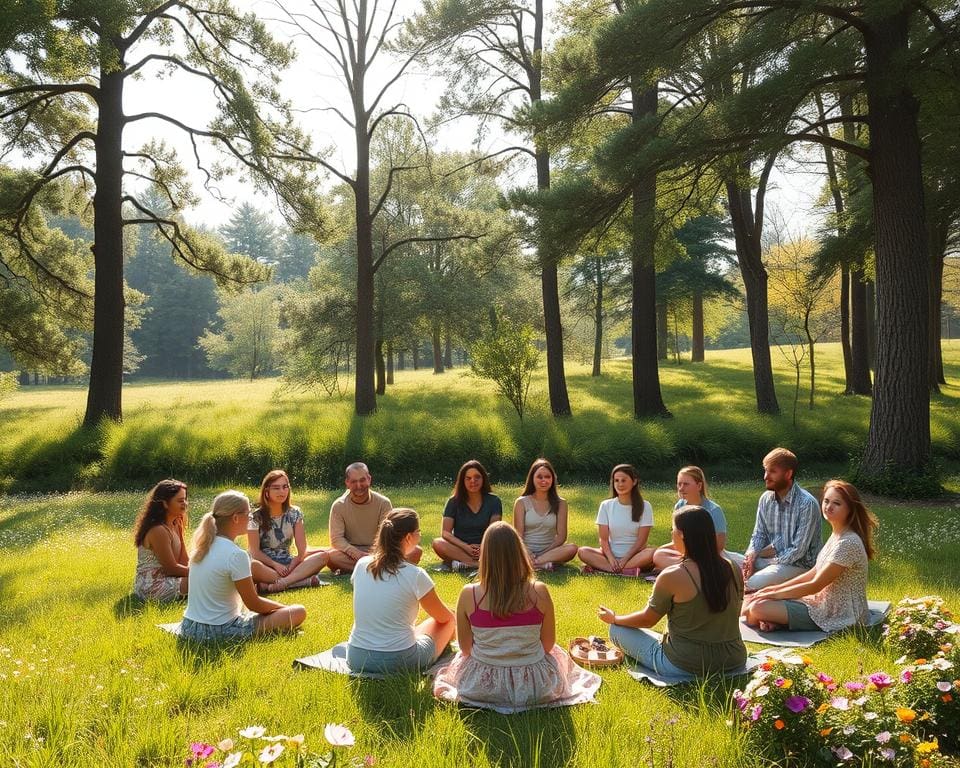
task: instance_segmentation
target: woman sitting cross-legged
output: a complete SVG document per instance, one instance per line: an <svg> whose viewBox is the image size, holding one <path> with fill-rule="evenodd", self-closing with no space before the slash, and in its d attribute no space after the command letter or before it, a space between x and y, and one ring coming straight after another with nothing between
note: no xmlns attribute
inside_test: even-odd
<svg viewBox="0 0 960 768"><path fill-rule="evenodd" d="M166 602L186 596L188 585L189 560L184 536L187 520L187 486L178 480L168 479L159 482L151 489L138 514L134 526L134 537L137 550L137 561L134 586L134 592L140 599Z"/></svg>
<svg viewBox="0 0 960 768"><path fill-rule="evenodd" d="M868 561L874 557L873 530L878 524L876 517L867 509L855 487L842 480L831 480L825 485L821 506L822 515L831 526L832 533L820 551L813 568L783 583L766 587L748 596L744 609L747 623L766 631L778 629L836 631L866 621L869 611L866 592Z"/></svg>
<svg viewBox="0 0 960 768"><path fill-rule="evenodd" d="M568 519L568 506L566 500L559 496L556 485L557 480L555 471L547 459L542 458L534 461L529 470L522 496L517 499L514 506L514 526L531 556L535 569L552 570L555 564L567 563L577 555L577 545L566 542Z"/></svg>
<svg viewBox="0 0 960 768"><path fill-rule="evenodd" d="M578 667L566 652L555 644L555 621L553 604L546 586L535 580L531 560L516 531L506 522L495 522L486 530L481 546L478 583L465 586L461 591L457 607L457 634L460 650L452 662L437 674L433 693L441 699L508 712L532 707L568 705L592 700L601 681L598 675Z"/></svg>
<svg viewBox="0 0 960 768"><path fill-rule="evenodd" d="M470 460L463 464L458 472L452 496L448 499L443 512L441 537L434 539L432 545L435 552L446 565L450 565L455 570L472 570L478 566L480 543L487 526L502 518L502 506L500 498L492 493L488 472L478 460Z"/></svg>
<svg viewBox="0 0 960 768"><path fill-rule="evenodd" d="M640 571L651 567L655 549L646 545L653 525L653 514L651 505L642 499L639 489L639 475L636 469L628 464L619 464L612 469L610 480L611 497L600 504L596 520L600 547L581 547L578 553L580 560L585 563L585 572L595 570L632 576L638 576Z"/></svg>
<svg viewBox="0 0 960 768"><path fill-rule="evenodd" d="M188 602L181 625L181 636L194 641L218 641L243 639L276 631L294 629L304 621L307 613L302 605L286 606L258 595L252 574L252 566L248 553L236 545L234 540L246 531L250 507L248 498L238 491L228 490L218 495L214 500L210 511L203 516L192 540L193 553L190 561ZM245 614L244 606L251 612Z"/></svg>
<svg viewBox="0 0 960 768"><path fill-rule="evenodd" d="M620 615L601 605L598 612L600 620L611 625L610 639L628 655L655 672L685 679L734 670L744 665L747 654L740 632L739 615L743 598L743 585L741 571L719 554L712 519L707 511L697 506L685 506L673 513L673 547L684 556L679 564L667 567L657 578L647 606L641 611ZM657 624L664 615L668 616L667 628L662 638L648 629Z"/></svg>
<svg viewBox="0 0 960 768"><path fill-rule="evenodd" d="M320 586L318 572L326 566L328 557L325 551L317 549L308 550L302 512L299 507L291 505L290 480L283 470L276 469L267 473L261 484L258 504L251 513L248 525L248 548L252 558L265 566L262 570L265 578L256 580L271 594L292 587ZM295 557L290 550L291 544L295 544L297 552Z"/></svg>
<svg viewBox="0 0 960 768"><path fill-rule="evenodd" d="M430 666L441 654L454 636L456 626L453 613L440 599L428 574L423 569L407 561L420 542L419 518L413 509L397 508L389 511L379 525L371 554L358 559L351 578L353 586L354 623L348 641L347 662L351 670L360 672L389 673L404 670L422 670ZM430 617L415 625L421 607Z"/></svg>

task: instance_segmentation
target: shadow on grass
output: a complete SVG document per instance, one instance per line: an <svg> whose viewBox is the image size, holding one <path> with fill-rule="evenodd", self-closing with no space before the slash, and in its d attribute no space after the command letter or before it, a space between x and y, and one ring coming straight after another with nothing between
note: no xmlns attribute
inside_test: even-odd
<svg viewBox="0 0 960 768"><path fill-rule="evenodd" d="M119 620L141 616L145 611L147 606L147 602L133 593L130 593L117 600L113 607L114 616Z"/></svg>
<svg viewBox="0 0 960 768"><path fill-rule="evenodd" d="M382 734L387 740L410 741L423 726L428 713L435 705L432 693L432 679L413 672L407 672L376 680L351 677L349 683L353 699L357 704L367 722L376 723L382 730Z"/></svg>
<svg viewBox="0 0 960 768"><path fill-rule="evenodd" d="M3 491L29 492L62 490L76 487L84 482L89 474L96 474L102 455L103 431L99 428L89 428L78 424L63 435L29 435L10 451L11 457L6 467Z"/></svg>
<svg viewBox="0 0 960 768"><path fill-rule="evenodd" d="M476 749L485 752L491 765L525 768L529 766L565 766L570 764L574 753L576 734L569 708L568 707L534 710L507 716L485 710L461 709L464 725L472 735Z"/></svg>

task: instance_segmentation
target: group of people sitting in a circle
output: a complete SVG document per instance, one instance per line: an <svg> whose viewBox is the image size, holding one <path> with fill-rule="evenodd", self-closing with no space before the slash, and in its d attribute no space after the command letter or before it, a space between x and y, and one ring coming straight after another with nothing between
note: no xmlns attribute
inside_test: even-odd
<svg viewBox="0 0 960 768"><path fill-rule="evenodd" d="M419 516L372 490L370 471L358 461L345 469L346 492L331 505L329 549L308 548L301 509L292 505L289 478L281 469L266 474L255 507L237 490L220 493L194 532L189 557L185 542L187 485L164 479L151 490L136 520L135 533L138 555L135 591L142 599L163 601L187 596L181 636L201 641L241 638L299 626L307 616L303 605L284 605L263 595L318 584L321 569L352 574L354 618L346 658L352 670L379 673L430 667L456 637L460 649L451 663L437 672L434 691L438 697L482 706L562 704L590 700L601 682L598 676L577 666L557 644L553 604L547 587L535 575L580 556L584 571L624 575L657 574L649 600L643 609L621 614L600 605L597 616L611 626L610 639L625 653L657 673L690 678L742 668L747 655L740 631L740 619L763 630L839 630L867 620L867 561L874 556L872 534L877 522L852 485L839 479L826 483L821 503L794 482L798 458L780 447L763 458L766 492L760 497L754 529L744 555L728 551L724 510L709 497L704 471L692 465L679 470L670 542L654 548L649 543L654 511L640 493L637 471L622 463L611 471L609 495L597 512L598 548L567 542L568 505L558 493L556 473L547 459L537 459L530 468L523 492L514 505L513 526L501 520L502 506L481 463L472 459L462 466L445 507L441 534L431 545L446 569L477 571L477 579L462 589L454 612L440 600L430 576L418 564L421 557ZM821 516L830 524L831 535L821 548ZM662 636L649 631L665 614L669 620ZM248 551L233 542L246 531ZM422 609L428 618L416 623Z"/></svg>

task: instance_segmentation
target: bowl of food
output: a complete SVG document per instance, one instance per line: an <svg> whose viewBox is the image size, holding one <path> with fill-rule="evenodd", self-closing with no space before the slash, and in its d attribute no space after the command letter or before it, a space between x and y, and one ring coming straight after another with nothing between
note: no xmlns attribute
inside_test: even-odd
<svg viewBox="0 0 960 768"><path fill-rule="evenodd" d="M576 637L571 640L568 646L569 651L573 659L582 665L592 667L613 666L621 663L624 655L620 649L610 644L606 638L595 636Z"/></svg>

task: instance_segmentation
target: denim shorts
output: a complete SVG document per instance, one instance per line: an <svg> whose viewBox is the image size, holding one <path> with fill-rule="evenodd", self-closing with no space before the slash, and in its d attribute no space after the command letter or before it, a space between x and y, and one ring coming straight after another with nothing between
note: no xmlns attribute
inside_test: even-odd
<svg viewBox="0 0 960 768"><path fill-rule="evenodd" d="M194 621L185 617L181 620L180 633L181 637L198 642L218 642L248 639L254 635L262 617L255 613L245 613L226 623L218 625L207 624Z"/></svg>
<svg viewBox="0 0 960 768"><path fill-rule="evenodd" d="M788 629L792 631L820 631L821 629L811 618L807 604L799 600L783 600L788 616Z"/></svg>
<svg viewBox="0 0 960 768"><path fill-rule="evenodd" d="M407 670L424 670L432 664L437 653L433 639L427 635L417 635L415 643L406 649L395 651L383 651L366 649L347 644L347 663L352 671L363 673L385 674Z"/></svg>

